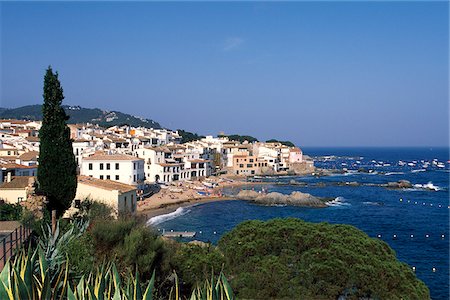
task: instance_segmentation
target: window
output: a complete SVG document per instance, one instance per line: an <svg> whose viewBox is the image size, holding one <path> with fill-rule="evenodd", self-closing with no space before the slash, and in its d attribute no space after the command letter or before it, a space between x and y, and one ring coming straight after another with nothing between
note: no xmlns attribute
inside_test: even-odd
<svg viewBox="0 0 450 300"><path fill-rule="evenodd" d="M119 180L119 175L115 175L115 180Z"/></svg>
<svg viewBox="0 0 450 300"><path fill-rule="evenodd" d="M109 170L110 170L110 163L107 163L106 165L106 169Z"/></svg>
<svg viewBox="0 0 450 300"><path fill-rule="evenodd" d="M102 175L100 175L100 179L103 180L104 178L104 176Z"/></svg>
<svg viewBox="0 0 450 300"><path fill-rule="evenodd" d="M102 163L100 163L100 170L103 170L104 168L104 164Z"/></svg>
<svg viewBox="0 0 450 300"><path fill-rule="evenodd" d="M108 175L107 174L106 179L110 180L110 175Z"/></svg>
<svg viewBox="0 0 450 300"><path fill-rule="evenodd" d="M252 162L250 163L254 162L254 159L250 159L249 162Z"/></svg>
<svg viewBox="0 0 450 300"><path fill-rule="evenodd" d="M90 162L88 166L89 170L92 170L93 168L93 164L91 163Z"/></svg>
<svg viewBox="0 0 450 300"><path fill-rule="evenodd" d="M133 175L133 181L136 182L136 175Z"/></svg>
<svg viewBox="0 0 450 300"><path fill-rule="evenodd" d="M242 168L245 166L242 164L240 164L239 167Z"/></svg>
<svg viewBox="0 0 450 300"><path fill-rule="evenodd" d="M136 170L136 163L133 163L133 169Z"/></svg>
<svg viewBox="0 0 450 300"><path fill-rule="evenodd" d="M247 168L250 168L254 165L251 164L247 164Z"/></svg>

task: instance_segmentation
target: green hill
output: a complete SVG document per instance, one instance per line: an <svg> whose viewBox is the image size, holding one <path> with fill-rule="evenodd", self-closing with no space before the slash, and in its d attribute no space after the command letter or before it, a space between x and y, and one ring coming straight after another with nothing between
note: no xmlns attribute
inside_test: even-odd
<svg viewBox="0 0 450 300"><path fill-rule="evenodd" d="M117 125L127 124L136 127L140 126L150 128L161 128L161 125L157 122L150 119L147 119L131 115L116 111L108 111L95 108L83 108L79 106L73 106L63 105L63 107L70 118L67 122L71 124L80 123L91 123L106 127ZM0 118L7 119L17 119L38 120L42 119L42 105L28 105L26 106L10 109L4 108L0 108Z"/></svg>

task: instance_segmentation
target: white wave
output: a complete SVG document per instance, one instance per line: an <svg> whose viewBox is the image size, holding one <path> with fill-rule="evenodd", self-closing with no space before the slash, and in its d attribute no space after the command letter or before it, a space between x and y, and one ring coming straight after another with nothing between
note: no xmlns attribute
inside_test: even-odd
<svg viewBox="0 0 450 300"><path fill-rule="evenodd" d="M160 224L169 220L171 220L188 213L192 210L188 209L186 209L182 207L179 207L173 212L166 214L156 216L151 218L147 221L147 225L152 225L152 226Z"/></svg>
<svg viewBox="0 0 450 300"><path fill-rule="evenodd" d="M345 206L347 206L352 205L343 201L345 201L345 199L346 198L338 196L340 197L336 197L334 200L326 202L326 205L334 207Z"/></svg>
<svg viewBox="0 0 450 300"><path fill-rule="evenodd" d="M428 184L414 184L413 187L419 189L423 189L435 191L440 191L441 189L440 187L436 186L431 182L426 183Z"/></svg>
<svg viewBox="0 0 450 300"><path fill-rule="evenodd" d="M394 175L401 175L405 173L403 172L388 172L384 174L387 176Z"/></svg>
<svg viewBox="0 0 450 300"><path fill-rule="evenodd" d="M346 176L358 174L358 170L348 170L342 175Z"/></svg>
<svg viewBox="0 0 450 300"><path fill-rule="evenodd" d="M416 170L411 170L412 173L423 172L427 171L425 170L427 169L418 169Z"/></svg>

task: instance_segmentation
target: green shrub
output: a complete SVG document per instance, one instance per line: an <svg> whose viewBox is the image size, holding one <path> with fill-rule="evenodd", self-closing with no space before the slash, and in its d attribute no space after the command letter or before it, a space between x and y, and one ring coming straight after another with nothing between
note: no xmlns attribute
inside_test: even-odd
<svg viewBox="0 0 450 300"><path fill-rule="evenodd" d="M193 244L180 244L171 262L180 278L180 282L184 284L187 289L190 290L198 284L210 278L213 272L216 276L219 274L223 267L225 260L222 254L217 249L217 248L209 244L204 246L201 246Z"/></svg>
<svg viewBox="0 0 450 300"><path fill-rule="evenodd" d="M249 221L242 223L222 237L219 243L219 248L224 253L226 261L226 273L232 278L231 283L240 298L249 298L268 299L272 298L305 299L336 299L343 295L346 299L430 299L429 290L423 282L417 279L411 268L397 260L395 253L385 242L368 237L365 233L350 225L331 225L327 223L314 224L295 219L275 219L266 222L258 221Z"/></svg>
<svg viewBox="0 0 450 300"><path fill-rule="evenodd" d="M94 222L91 228L90 232L92 236L97 254L101 255L108 253L109 250L122 245L125 238L137 224L137 221L133 219L120 219L118 220L98 220Z"/></svg>
<svg viewBox="0 0 450 300"><path fill-rule="evenodd" d="M124 237L124 243L120 246L116 246L119 257L123 265L128 266L136 265L143 276L143 278L150 278L152 270L159 266L163 258L165 251L164 242L160 237L147 227L140 225L138 225L130 231L130 233Z"/></svg>
<svg viewBox="0 0 450 300"><path fill-rule="evenodd" d="M67 257L70 262L70 267L72 272L78 275L78 277L84 275L86 276L90 273L94 271L94 268L97 264L94 256L95 254L95 250L91 235L86 233L76 239L71 240L64 248L63 250L67 255Z"/></svg>
<svg viewBox="0 0 450 300"><path fill-rule="evenodd" d="M15 204L4 203L0 204L0 221L17 221L21 220L23 208L20 204Z"/></svg>

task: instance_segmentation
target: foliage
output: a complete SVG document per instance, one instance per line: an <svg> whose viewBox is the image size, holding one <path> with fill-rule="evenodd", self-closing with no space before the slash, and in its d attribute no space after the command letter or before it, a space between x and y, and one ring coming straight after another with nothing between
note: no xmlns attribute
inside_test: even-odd
<svg viewBox="0 0 450 300"><path fill-rule="evenodd" d="M74 217L79 218L89 219L91 222L95 222L97 220L113 220L113 211L111 207L103 203L97 202L87 198L81 201L79 210Z"/></svg>
<svg viewBox="0 0 450 300"><path fill-rule="evenodd" d="M179 129L177 130L181 138L181 143L185 143L193 141L199 140L205 137L205 136L198 135L197 133L194 133Z"/></svg>
<svg viewBox="0 0 450 300"><path fill-rule="evenodd" d="M99 255L106 254L112 249L116 247L120 247L123 243L126 237L137 224L137 221L133 219L120 219L115 221L107 221L109 220L102 221L100 220L94 223L93 224L90 230L96 250Z"/></svg>
<svg viewBox="0 0 450 300"><path fill-rule="evenodd" d="M223 268L224 260L223 256L216 248L210 244L204 247L203 246L188 244L180 244L180 246L176 252L172 260L173 267L177 270L183 284L190 289L194 287L198 284L205 281L213 274L218 275L220 270Z"/></svg>
<svg viewBox="0 0 450 300"><path fill-rule="evenodd" d="M68 117L61 105L63 98L63 90L58 79L58 73L53 73L51 67L48 67L44 80L44 103L42 107L43 117L42 126L39 133L40 140L39 161L37 179L40 192L47 196L49 210L56 210L58 215L62 215L70 206L75 196L77 184L76 164L70 137L70 130L66 123Z"/></svg>
<svg viewBox="0 0 450 300"><path fill-rule="evenodd" d="M361 231L349 225L331 225L327 223L312 224L296 219L275 219L266 222L258 221L248 221L240 224L219 241L219 246L226 258L226 272L232 279L231 283L240 298L253 298L264 299L273 298L336 299L341 296L351 299L430 299L429 291L423 282L417 279L411 269L405 264L398 261L394 252L385 242L371 238Z"/></svg>
<svg viewBox="0 0 450 300"><path fill-rule="evenodd" d="M68 243L81 236L87 228L90 222L81 220L70 223L67 230L64 233L60 228L60 221L57 222L55 231L53 235L50 225L46 224L47 228L42 230L43 233L39 240L39 249L41 249L47 261L48 267L48 271L52 280L58 274L66 260L66 253L65 248Z"/></svg>
<svg viewBox="0 0 450 300"><path fill-rule="evenodd" d="M295 147L295 144L289 141L281 141L274 139L269 139L271 140L267 140L266 143L282 143L280 144L284 145L288 147Z"/></svg>
<svg viewBox="0 0 450 300"><path fill-rule="evenodd" d="M19 204L15 204L4 203L0 204L0 221L16 221L21 220L22 216L23 210L22 206Z"/></svg>
<svg viewBox="0 0 450 300"><path fill-rule="evenodd" d="M0 299L20 300L24 299L69 299L73 300L82 299L132 299L139 300L143 299L148 300L153 298L154 272L150 281L145 290L142 289L138 272L135 276L131 275L127 281L123 283L117 270L114 263L109 263L107 267L103 266L86 277L82 276L78 283L71 286L71 279L69 273L69 262L66 261L56 277L56 281L50 280L49 262L43 252L39 248L31 255L23 250L13 262L8 261L0 274Z"/></svg>
<svg viewBox="0 0 450 300"><path fill-rule="evenodd" d="M50 213L49 211L44 209L43 212L43 217L41 218L36 217L34 213L24 208L23 212L22 217L20 222L25 226L32 229L32 234L40 238L43 234L43 230L50 221L51 220Z"/></svg>
<svg viewBox="0 0 450 300"><path fill-rule="evenodd" d="M70 269L77 277L81 277L83 275L88 276L91 271L96 264L95 254L95 250L91 234L84 234L79 237L72 239L65 245L63 247L62 251L66 253L67 257L70 262Z"/></svg>
<svg viewBox="0 0 450 300"><path fill-rule="evenodd" d="M258 139L252 136L246 135L241 135L234 134L230 135L221 135L218 137L229 137L227 138L231 141L237 141L242 143L246 141L250 142L248 143L258 142Z"/></svg>
<svg viewBox="0 0 450 300"><path fill-rule="evenodd" d="M154 298L155 273L154 271L146 287L142 286L138 271L125 277L121 276L113 262L99 267L87 276L82 276L78 279L72 278L69 271L71 262L67 260L53 281L50 277L49 262L39 247L32 254L30 248L27 253L23 249L13 261L8 261L0 274L0 299L18 300L33 299L68 299L72 300L85 299L93 300L108 299L150 300ZM202 285L197 286L192 292L190 299L195 300L226 300L234 299L233 292L224 275L220 273L216 281L214 277ZM168 299L180 300L180 291L177 276L174 272L174 281Z"/></svg>

